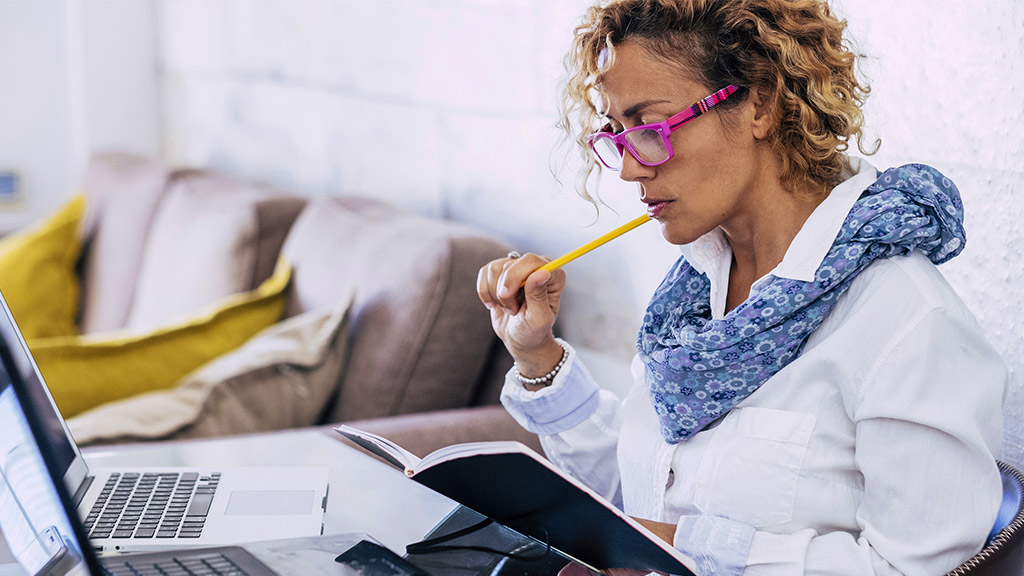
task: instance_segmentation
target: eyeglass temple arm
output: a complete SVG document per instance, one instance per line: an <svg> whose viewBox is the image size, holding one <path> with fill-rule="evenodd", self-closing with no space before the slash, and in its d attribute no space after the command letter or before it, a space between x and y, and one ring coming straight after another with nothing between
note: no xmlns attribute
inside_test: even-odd
<svg viewBox="0 0 1024 576"><path fill-rule="evenodd" d="M740 88L732 84L721 89L701 100L689 108L672 117L668 121L670 129L674 129L678 126L695 118L706 112L729 97Z"/></svg>

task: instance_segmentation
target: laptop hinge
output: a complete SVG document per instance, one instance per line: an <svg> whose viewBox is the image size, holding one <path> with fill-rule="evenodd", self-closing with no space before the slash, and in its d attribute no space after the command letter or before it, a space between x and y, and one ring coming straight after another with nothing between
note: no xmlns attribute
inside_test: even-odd
<svg viewBox="0 0 1024 576"><path fill-rule="evenodd" d="M79 506L84 498L95 478L95 476L87 475L73 496L73 500L76 507Z"/></svg>

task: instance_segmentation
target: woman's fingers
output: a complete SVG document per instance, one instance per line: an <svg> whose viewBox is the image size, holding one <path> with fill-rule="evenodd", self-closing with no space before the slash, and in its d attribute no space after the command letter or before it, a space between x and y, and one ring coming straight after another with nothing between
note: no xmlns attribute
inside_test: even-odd
<svg viewBox="0 0 1024 576"><path fill-rule="evenodd" d="M522 305L524 296L521 289L527 278L536 270L549 261L534 254L527 254L517 259L503 259L497 262L501 262L501 272L497 281L495 295L497 303L511 313L516 315Z"/></svg>
<svg viewBox="0 0 1024 576"><path fill-rule="evenodd" d="M477 286L478 296L483 304L489 309L499 305L497 295L498 281L502 272L505 259L501 259L490 262L481 268L478 273Z"/></svg>
<svg viewBox="0 0 1024 576"><path fill-rule="evenodd" d="M477 280L477 289L480 300L490 310L492 327L515 358L518 352L526 354L551 337L551 331L557 315L561 292L565 284L565 274L561 270L551 271L537 270L550 260L533 254L528 254L515 259L507 258L494 260L480 269Z"/></svg>
<svg viewBox="0 0 1024 576"><path fill-rule="evenodd" d="M525 298L524 288L529 288L537 301L553 294L560 294L565 284L565 273L560 270L537 273L538 269L551 260L532 254L528 254L518 258L502 258L490 262L480 269L477 280L478 297L485 306L490 309L499 306L513 314L517 314ZM529 279L530 286L525 286Z"/></svg>
<svg viewBox="0 0 1024 576"><path fill-rule="evenodd" d="M490 308L496 305L507 304L507 295L503 293L504 279L503 275L507 269L513 265L518 259L502 258L490 262L479 270L477 282L478 295L483 304Z"/></svg>

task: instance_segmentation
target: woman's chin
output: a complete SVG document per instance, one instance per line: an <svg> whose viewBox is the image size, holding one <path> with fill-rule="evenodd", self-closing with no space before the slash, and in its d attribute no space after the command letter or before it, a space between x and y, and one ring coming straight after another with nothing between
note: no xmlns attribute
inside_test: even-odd
<svg viewBox="0 0 1024 576"><path fill-rule="evenodd" d="M660 222L662 235L667 242L674 245L684 245L694 242L701 235L696 233L691 229L682 229L678 226L673 226L671 222Z"/></svg>

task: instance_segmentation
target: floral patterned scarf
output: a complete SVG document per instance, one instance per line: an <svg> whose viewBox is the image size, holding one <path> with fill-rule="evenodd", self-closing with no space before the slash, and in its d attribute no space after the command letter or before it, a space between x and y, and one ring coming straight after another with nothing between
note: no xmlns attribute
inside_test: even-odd
<svg viewBox="0 0 1024 576"><path fill-rule="evenodd" d="M797 356L811 333L818 327L857 275L875 260L922 251L937 265L951 259L964 249L963 206L956 185L933 168L916 163L887 170L857 199L811 283L769 276L765 287L720 319L711 319L709 279L680 257L651 298L638 336L637 350L646 368L646 381L665 441L673 444L689 438L741 402Z"/></svg>

